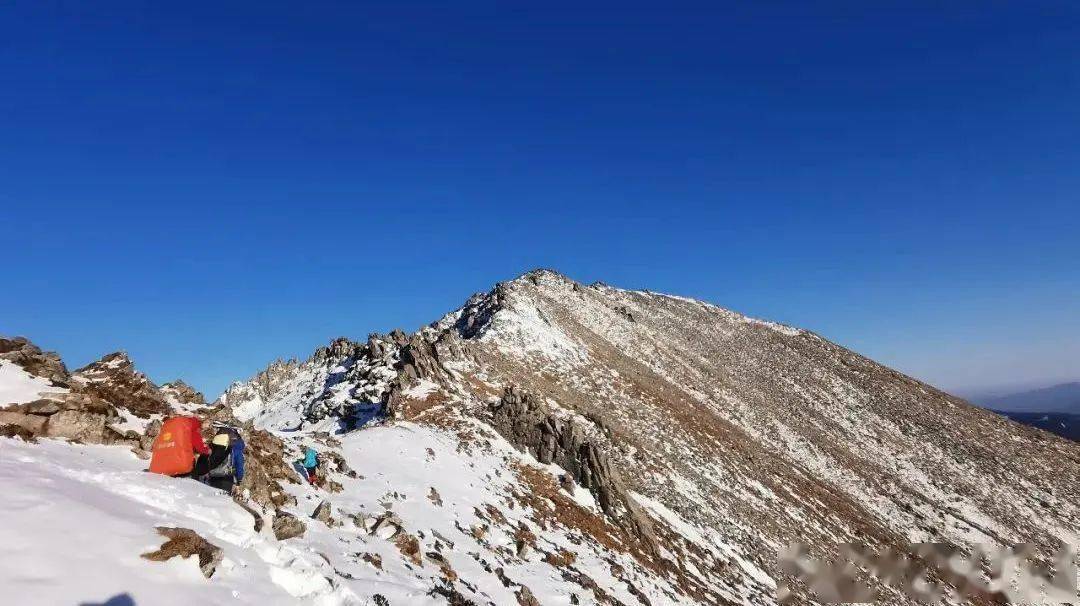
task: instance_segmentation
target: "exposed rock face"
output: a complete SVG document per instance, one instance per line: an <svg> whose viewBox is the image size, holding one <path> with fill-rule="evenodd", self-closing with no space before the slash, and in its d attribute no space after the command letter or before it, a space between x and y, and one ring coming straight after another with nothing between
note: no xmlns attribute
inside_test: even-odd
<svg viewBox="0 0 1080 606"><path fill-rule="evenodd" d="M80 441L86 443L104 443L106 439L105 429L106 425L106 419L104 415L76 410L63 410L48 417L47 421L44 426L44 434L48 437L57 437Z"/></svg>
<svg viewBox="0 0 1080 606"><path fill-rule="evenodd" d="M628 496L624 482L609 461L605 453L581 423L567 418L560 418L534 398L513 387L508 387L499 401L492 405L492 426L511 443L529 452L542 464L554 464L564 469L583 487L591 491L603 511L612 518L621 522L640 537L651 540L651 527L646 516L637 511L637 506Z"/></svg>
<svg viewBox="0 0 1080 606"><path fill-rule="evenodd" d="M252 500L266 508L275 508L294 503L295 499L284 490L281 483L296 483L295 474L285 461L285 449L282 441L271 433L248 426L244 429L243 434L245 438L245 474L240 487L250 491Z"/></svg>
<svg viewBox="0 0 1080 606"><path fill-rule="evenodd" d="M24 441L32 442L36 442L36 433L29 430L21 426L0 421L0 437L13 438L18 438Z"/></svg>
<svg viewBox="0 0 1080 606"><path fill-rule="evenodd" d="M12 425L20 428L33 435L40 435L43 431L48 418L44 416L10 411L0 411L0 425Z"/></svg>
<svg viewBox="0 0 1080 606"><path fill-rule="evenodd" d="M98 397L130 411L137 416L144 418L154 414L168 414L170 409L162 392L143 374L137 371L129 357L124 352L116 352L75 371L71 376L71 382L80 392Z"/></svg>
<svg viewBox="0 0 1080 606"><path fill-rule="evenodd" d="M305 533L306 527L304 523L293 515L279 511L275 515L272 527L275 537L279 540L284 540L301 536Z"/></svg>
<svg viewBox="0 0 1080 606"><path fill-rule="evenodd" d="M0 336L0 359L8 360L25 369L29 374L45 378L60 386L65 386L68 378L68 371L58 354L51 352L44 352L38 347L23 337L5 338Z"/></svg>
<svg viewBox="0 0 1080 606"><path fill-rule="evenodd" d="M203 407L207 405L204 395L181 380L176 380L165 384L161 386L161 391L166 398L181 404L191 404L196 406Z"/></svg>
<svg viewBox="0 0 1080 606"><path fill-rule="evenodd" d="M223 557L223 552L220 548L210 543L191 529L181 528L157 527L158 532L169 540L156 551L142 554L143 558L154 561L165 561L174 557L186 558L194 555L198 557L199 567L206 578L211 578L215 572Z"/></svg>

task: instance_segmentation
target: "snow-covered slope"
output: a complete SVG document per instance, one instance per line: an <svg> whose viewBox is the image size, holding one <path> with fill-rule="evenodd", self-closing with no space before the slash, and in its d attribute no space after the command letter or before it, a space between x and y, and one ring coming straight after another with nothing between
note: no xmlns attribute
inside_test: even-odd
<svg viewBox="0 0 1080 606"><path fill-rule="evenodd" d="M42 377L33 375L14 363L6 360L0 360L0 405L26 403L40 398L46 394L67 392L67 388L57 387L50 381Z"/></svg>
<svg viewBox="0 0 1080 606"><path fill-rule="evenodd" d="M309 520L304 536L278 542L270 531L255 532L253 517L224 494L196 482L144 473L146 463L122 447L75 445L46 439L36 444L0 438L0 526L9 530L0 560L0 579L20 604L60 604L75 598L100 601L124 595L139 604L241 603L390 604L441 604L451 597L487 604L513 604L532 596L540 603L593 603L592 595L605 595L613 603L633 603L635 591L666 603L693 603L627 555L593 540L593 533L617 541L617 529L606 524L588 494L579 491L576 499L557 485L557 469L536 464L478 424L456 430L404 422L348 434L332 447L305 437L303 442L340 453L342 460L360 472L357 477L335 476L343 486L333 494L299 483L290 488L297 502L284 510L306 520L324 500L331 504L328 523ZM154 529L160 526L190 528L223 550L223 559L210 581L203 577L194 558L154 562L139 557L158 548L164 540ZM461 430L473 436L464 442Z"/></svg>

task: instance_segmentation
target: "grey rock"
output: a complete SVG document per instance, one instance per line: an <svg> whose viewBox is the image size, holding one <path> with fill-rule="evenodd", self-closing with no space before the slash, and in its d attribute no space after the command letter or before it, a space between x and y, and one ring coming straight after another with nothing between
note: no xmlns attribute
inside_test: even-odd
<svg viewBox="0 0 1080 606"><path fill-rule="evenodd" d="M515 446L530 453L542 464L554 464L565 469L570 477L593 494L604 513L620 523L625 528L651 544L653 538L651 523L630 498L624 482L601 447L591 439L581 424L556 417L539 401L518 389L511 387L506 389L501 399L491 407L493 428Z"/></svg>
<svg viewBox="0 0 1080 606"><path fill-rule="evenodd" d="M162 424L161 420L156 419L148 424L145 432L140 438L139 447L143 450L148 452L151 450L153 443L160 431Z"/></svg>
<svg viewBox="0 0 1080 606"><path fill-rule="evenodd" d="M31 402L8 406L2 410L12 412L16 412L47 416L66 408L61 402L54 399L43 398Z"/></svg>
<svg viewBox="0 0 1080 606"><path fill-rule="evenodd" d="M61 437L88 443L101 443L105 441L105 428L107 419L104 415L74 410L65 410L50 416L44 427L44 434L49 437Z"/></svg>
<svg viewBox="0 0 1080 606"><path fill-rule="evenodd" d="M311 516L312 519L320 521L329 525L332 515L332 508L329 502L324 499L315 509Z"/></svg>
<svg viewBox="0 0 1080 606"><path fill-rule="evenodd" d="M45 352L24 337L4 338L0 336L0 359L7 360L21 367L30 374L47 379L57 385L66 385L70 375L60 357L55 352Z"/></svg>
<svg viewBox="0 0 1080 606"><path fill-rule="evenodd" d="M39 435L43 432L44 426L48 418L43 416L40 416L18 412L0 411L0 425L13 425L21 428L29 432L34 435Z"/></svg>
<svg viewBox="0 0 1080 606"><path fill-rule="evenodd" d="M273 520L272 529L276 538L282 540L303 536L306 531L306 526L303 521L292 515L281 511L277 511Z"/></svg>
<svg viewBox="0 0 1080 606"><path fill-rule="evenodd" d="M163 393L174 396L180 402L195 404L201 406L206 406L206 401L204 395L181 380L176 380L162 385L161 389Z"/></svg>

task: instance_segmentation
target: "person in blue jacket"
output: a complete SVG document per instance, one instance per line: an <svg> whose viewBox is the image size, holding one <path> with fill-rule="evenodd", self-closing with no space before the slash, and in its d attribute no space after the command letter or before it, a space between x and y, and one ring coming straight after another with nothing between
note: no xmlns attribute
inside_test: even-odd
<svg viewBox="0 0 1080 606"><path fill-rule="evenodd" d="M317 470L319 462L317 453L312 447L306 447L303 463L309 483L315 484L317 477Z"/></svg>
<svg viewBox="0 0 1080 606"><path fill-rule="evenodd" d="M208 470L207 481L209 485L229 493L233 492L235 486L241 482L244 476L244 442L236 429L229 427L219 427L211 443L211 452L208 458Z"/></svg>

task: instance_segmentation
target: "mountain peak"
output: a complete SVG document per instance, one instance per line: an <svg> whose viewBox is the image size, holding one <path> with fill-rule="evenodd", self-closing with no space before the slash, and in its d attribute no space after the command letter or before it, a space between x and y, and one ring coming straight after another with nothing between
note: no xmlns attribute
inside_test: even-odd
<svg viewBox="0 0 1080 606"><path fill-rule="evenodd" d="M275 567L282 549L319 554L309 596L344 603L406 603L415 595L443 596L451 603L600 603L633 603L762 605L775 603L777 585L796 581L777 565L775 546L805 543L812 557L827 557L835 545L855 540L899 550L911 542L1002 543L1024 540L1046 551L1080 534L1080 470L1078 445L990 414L821 338L684 297L580 284L552 270L534 270L469 299L460 309L414 334L370 335L366 342L336 338L304 361L275 362L247 381L235 382L208 413L243 425L247 444L276 475L245 478L243 487L273 506L274 523L302 518L301 535L264 546L271 536L202 519L207 495L195 483L168 484L169 523L191 523L232 546L264 578L258 554L270 554ZM130 412L148 421L172 407L185 386L178 382L158 390L118 352L73 375L72 395L113 403L127 424ZM290 466L311 446L319 451L321 484L312 486ZM159 491L168 483L133 472L109 475L136 486L110 494L140 499L151 479ZM60 405L26 401L21 420ZM71 456L74 482L97 476L78 471L86 457ZM887 603L905 603L895 588L877 585ZM304 480L286 491L270 477L286 481ZM235 506L221 494L222 508Z"/></svg>

